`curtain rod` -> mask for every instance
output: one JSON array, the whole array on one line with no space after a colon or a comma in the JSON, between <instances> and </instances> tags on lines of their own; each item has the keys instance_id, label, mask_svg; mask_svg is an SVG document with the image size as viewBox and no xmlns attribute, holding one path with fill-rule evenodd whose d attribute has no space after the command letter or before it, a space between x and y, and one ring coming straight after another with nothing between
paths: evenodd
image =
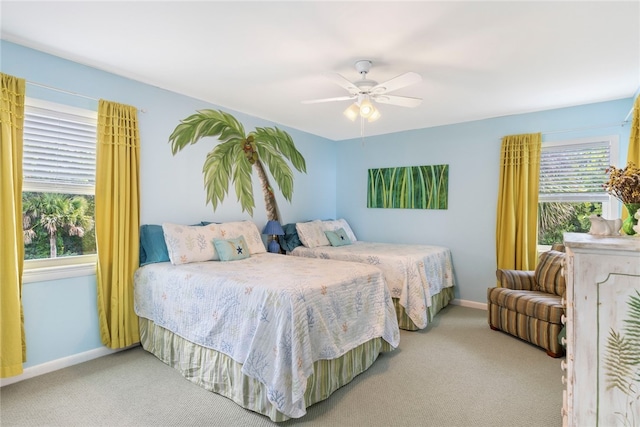
<instances>
[{"instance_id":1,"label":"curtain rod","mask_svg":"<svg viewBox=\"0 0 640 427\"><path fill-rule=\"evenodd\" d=\"M540 132L545 135L570 132L588 130L605 128L609 127L620 126L622 127L629 123L629 119L634 110L635 101L631 108L622 122L612 124L587 127L572 129L554 131ZM632 98L634 101L640 94L640 87L636 91Z\"/></svg>"},{"instance_id":2,"label":"curtain rod","mask_svg":"<svg viewBox=\"0 0 640 427\"><path fill-rule=\"evenodd\" d=\"M27 84L43 88L50 90L59 92L83 98L95 101L99 101L99 99L98 99L77 93L53 87L38 83L29 81L26 81Z\"/></svg>"},{"instance_id":3,"label":"curtain rod","mask_svg":"<svg viewBox=\"0 0 640 427\"><path fill-rule=\"evenodd\" d=\"M573 132L588 130L599 129L618 126L623 127L629 121L627 120L621 122L603 125L594 126L578 128L562 130L542 132L540 132L544 135Z\"/></svg>"},{"instance_id":4,"label":"curtain rod","mask_svg":"<svg viewBox=\"0 0 640 427\"><path fill-rule=\"evenodd\" d=\"M631 109L630 109L625 118L624 122L628 122L629 120L629 118L634 110L635 102L636 98L640 95L640 86L633 96L633 101Z\"/></svg>"},{"instance_id":5,"label":"curtain rod","mask_svg":"<svg viewBox=\"0 0 640 427\"><path fill-rule=\"evenodd\" d=\"M95 98L85 95L57 88L34 82L28 81L25 82L30 85L35 86L62 93L87 99L99 102L99 99ZM146 113L146 109L138 109L138 111L143 112L141 113Z\"/></svg>"}]
</instances>

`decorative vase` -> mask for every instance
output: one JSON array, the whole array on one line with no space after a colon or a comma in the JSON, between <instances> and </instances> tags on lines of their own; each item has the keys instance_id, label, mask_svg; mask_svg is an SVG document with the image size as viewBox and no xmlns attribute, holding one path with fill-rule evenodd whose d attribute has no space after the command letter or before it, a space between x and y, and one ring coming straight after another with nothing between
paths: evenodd
<instances>
[{"instance_id":1,"label":"decorative vase","mask_svg":"<svg viewBox=\"0 0 640 427\"><path fill-rule=\"evenodd\" d=\"M638 224L638 219L634 217L636 213L640 208L640 203L625 203L624 205L628 213L628 217L623 221L622 229L624 233L628 235L632 235L637 234L633 227Z\"/></svg>"}]
</instances>

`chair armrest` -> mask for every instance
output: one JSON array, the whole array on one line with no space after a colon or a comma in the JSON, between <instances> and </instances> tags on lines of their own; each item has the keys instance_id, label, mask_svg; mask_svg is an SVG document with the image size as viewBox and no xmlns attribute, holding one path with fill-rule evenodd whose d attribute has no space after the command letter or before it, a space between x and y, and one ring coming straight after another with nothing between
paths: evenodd
<instances>
[{"instance_id":1,"label":"chair armrest","mask_svg":"<svg viewBox=\"0 0 640 427\"><path fill-rule=\"evenodd\" d=\"M536 285L534 271L518 270L497 269L496 275L501 287L517 290L529 290L531 291L536 289Z\"/></svg>"}]
</instances>

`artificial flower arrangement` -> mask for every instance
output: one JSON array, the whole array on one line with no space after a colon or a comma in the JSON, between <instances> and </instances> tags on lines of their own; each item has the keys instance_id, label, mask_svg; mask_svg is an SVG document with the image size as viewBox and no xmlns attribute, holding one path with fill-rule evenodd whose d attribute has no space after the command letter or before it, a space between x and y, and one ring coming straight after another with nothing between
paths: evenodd
<instances>
[{"instance_id":1,"label":"artificial flower arrangement","mask_svg":"<svg viewBox=\"0 0 640 427\"><path fill-rule=\"evenodd\" d=\"M604 185L607 192L625 204L632 203L640 203L640 168L636 167L634 163L631 162L624 168L619 169L614 166L607 168L606 173L609 174L609 179Z\"/></svg>"},{"instance_id":2,"label":"artificial flower arrangement","mask_svg":"<svg viewBox=\"0 0 640 427\"><path fill-rule=\"evenodd\" d=\"M639 220L634 217L640 208L640 168L636 167L633 162L629 162L626 167L618 169L614 165L607 168L606 173L609 174L609 179L604 185L605 191L623 203L629 214L623 223L622 230L629 235L637 234L634 228L637 224Z\"/></svg>"}]
</instances>

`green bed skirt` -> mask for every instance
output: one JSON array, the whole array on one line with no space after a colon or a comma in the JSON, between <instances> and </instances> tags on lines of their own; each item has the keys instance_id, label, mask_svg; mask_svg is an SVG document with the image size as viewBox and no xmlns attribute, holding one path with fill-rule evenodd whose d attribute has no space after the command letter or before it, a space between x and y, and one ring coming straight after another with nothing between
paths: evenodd
<instances>
[{"instance_id":1,"label":"green bed skirt","mask_svg":"<svg viewBox=\"0 0 640 427\"><path fill-rule=\"evenodd\" d=\"M429 322L431 322L435 316L440 310L448 305L454 298L454 287L446 287L442 291L431 298L431 305L428 309L429 318ZM393 301L397 316L399 328L405 330L414 331L419 329L406 313L404 307L399 304L399 300L393 297Z\"/></svg>"},{"instance_id":2,"label":"green bed skirt","mask_svg":"<svg viewBox=\"0 0 640 427\"><path fill-rule=\"evenodd\" d=\"M241 371L242 365L224 354L193 343L157 325L153 321L143 318L139 318L141 344L145 350L153 354L164 363L176 369L188 380L208 390L224 396L232 400L242 407L267 416L273 421L280 422L290 418L277 410L267 398L267 391L264 385L253 378L243 375ZM375 361L380 353L394 350L383 338L376 338L365 343L348 352L340 358L331 360L319 360L314 363L314 373L308 380L305 395L305 408L326 399L335 391L369 368Z\"/></svg>"}]
</instances>

